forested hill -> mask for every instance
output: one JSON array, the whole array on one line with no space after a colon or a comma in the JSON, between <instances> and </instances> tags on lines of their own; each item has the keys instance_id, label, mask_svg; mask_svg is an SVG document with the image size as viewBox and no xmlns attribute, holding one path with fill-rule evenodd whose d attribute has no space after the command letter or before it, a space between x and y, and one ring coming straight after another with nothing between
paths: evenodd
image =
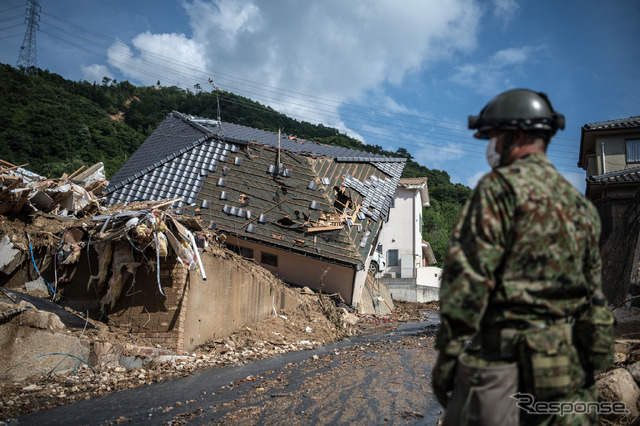
<instances>
[{"instance_id":1,"label":"forested hill","mask_svg":"<svg viewBox=\"0 0 640 426\"><path fill-rule=\"evenodd\" d=\"M166 116L172 110L209 118L218 117L216 95L196 88L192 91L173 87L154 86L138 87L126 81L118 82L105 77L101 84L71 81L46 70L38 70L38 75L26 76L10 65L0 64L0 159L19 165L28 164L27 168L35 173L55 178L65 173L71 173L83 165L90 165L102 160L108 178L114 174ZM449 175L444 171L428 169L416 163L404 148L389 152L376 145L366 145L329 127L297 121L251 100L226 92L219 92L222 120L269 131L281 130L307 140L392 156L409 158L402 177L428 176L432 208L426 210L424 236L433 246L439 261L442 261L442 245L446 246L452 225L471 190L464 185L451 183Z\"/></svg>"}]
</instances>

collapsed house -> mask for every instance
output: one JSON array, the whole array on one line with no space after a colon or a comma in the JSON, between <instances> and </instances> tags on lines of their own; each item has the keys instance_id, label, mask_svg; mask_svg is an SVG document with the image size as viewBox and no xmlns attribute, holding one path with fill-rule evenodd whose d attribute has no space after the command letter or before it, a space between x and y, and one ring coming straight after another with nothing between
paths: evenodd
<instances>
[{"instance_id":1,"label":"collapsed house","mask_svg":"<svg viewBox=\"0 0 640 426\"><path fill-rule=\"evenodd\" d=\"M37 298L49 299L62 306L103 321L149 344L175 350L190 350L212 339L230 334L243 324L258 322L279 310L294 308L298 303L295 293L262 268L247 263L220 247L215 231L204 231L196 218L177 214L168 210L175 199L105 207L104 200L94 194L107 184L100 164L57 179L48 179L0 160L0 290L26 293ZM26 321L29 310L10 300L1 309L0 315L15 320L0 327L0 342L5 350L13 356L29 351L31 331L16 339L16 326ZM59 340L54 332L49 341Z\"/></svg>"},{"instance_id":2,"label":"collapsed house","mask_svg":"<svg viewBox=\"0 0 640 426\"><path fill-rule=\"evenodd\" d=\"M109 203L128 203L140 200L179 199L171 205L179 213L199 218L209 230L225 234L227 247L259 264L287 283L339 294L346 303L365 311L373 299L381 299L380 287L374 287L367 274L368 268L382 224L388 219L388 214L406 159L391 157L316 143L294 137L172 112L114 176L104 191Z\"/></svg>"},{"instance_id":3,"label":"collapsed house","mask_svg":"<svg viewBox=\"0 0 640 426\"><path fill-rule=\"evenodd\" d=\"M55 179L47 179L5 162L0 171L0 212L9 220L0 221L0 284L3 288L37 295L126 331L129 335L164 348L187 352L213 339L224 337L243 325L258 322L280 310L294 308L300 303L296 293L277 279L339 295L365 313L386 314L392 310L392 301L385 287L365 273L381 224L387 219L389 206L405 160L332 147L230 124L219 124L172 112L107 186L101 163ZM242 256L252 258L254 262L239 261L240 257L219 246L221 242ZM7 304L11 315L23 315ZM11 353L21 353L25 348L15 347ZM105 206L105 193L113 205Z\"/></svg>"}]
</instances>

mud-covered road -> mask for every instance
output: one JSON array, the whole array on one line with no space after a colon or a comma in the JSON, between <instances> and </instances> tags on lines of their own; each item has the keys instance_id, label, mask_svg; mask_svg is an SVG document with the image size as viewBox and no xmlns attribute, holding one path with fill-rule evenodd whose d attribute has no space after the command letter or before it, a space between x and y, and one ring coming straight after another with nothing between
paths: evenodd
<instances>
[{"instance_id":1,"label":"mud-covered road","mask_svg":"<svg viewBox=\"0 0 640 426\"><path fill-rule=\"evenodd\" d=\"M208 369L187 377L111 394L72 404L27 414L18 418L19 425L44 424L88 424L92 425L137 423L160 424L285 424L290 425L323 424L436 424L442 410L431 391L430 381L431 369L435 362L436 353L433 347L438 315L432 311L424 322L400 324L397 328L383 332L374 332L312 350L284 354L234 367Z\"/></svg>"}]
</instances>

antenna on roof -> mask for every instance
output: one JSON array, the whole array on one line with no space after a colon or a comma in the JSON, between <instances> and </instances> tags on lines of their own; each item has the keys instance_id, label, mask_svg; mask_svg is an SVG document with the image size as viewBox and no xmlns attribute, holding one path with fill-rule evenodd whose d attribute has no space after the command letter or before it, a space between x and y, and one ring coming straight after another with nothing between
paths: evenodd
<instances>
[{"instance_id":1,"label":"antenna on roof","mask_svg":"<svg viewBox=\"0 0 640 426\"><path fill-rule=\"evenodd\" d=\"M280 158L281 132L282 129L279 128L278 131L278 147L277 156L276 169L276 173L279 173L280 171Z\"/></svg>"},{"instance_id":2,"label":"antenna on roof","mask_svg":"<svg viewBox=\"0 0 640 426\"><path fill-rule=\"evenodd\" d=\"M212 86L216 93L217 111L217 118L218 126L222 127L221 126L221 117L219 100L218 96L219 88L216 84L215 86L214 80L211 78L209 78L208 81Z\"/></svg>"}]
</instances>

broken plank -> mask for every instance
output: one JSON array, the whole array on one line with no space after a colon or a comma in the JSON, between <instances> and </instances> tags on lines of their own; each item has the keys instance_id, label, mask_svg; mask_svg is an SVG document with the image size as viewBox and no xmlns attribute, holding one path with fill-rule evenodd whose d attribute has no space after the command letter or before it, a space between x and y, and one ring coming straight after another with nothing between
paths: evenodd
<instances>
[{"instance_id":1,"label":"broken plank","mask_svg":"<svg viewBox=\"0 0 640 426\"><path fill-rule=\"evenodd\" d=\"M75 171L70 175L69 174L68 179L70 179L74 177L75 176L87 166L83 165Z\"/></svg>"},{"instance_id":2,"label":"broken plank","mask_svg":"<svg viewBox=\"0 0 640 426\"><path fill-rule=\"evenodd\" d=\"M149 208L154 209L162 209L163 207L167 207L174 203L182 200L182 197L172 199L159 202L158 204L154 204Z\"/></svg>"},{"instance_id":3,"label":"broken plank","mask_svg":"<svg viewBox=\"0 0 640 426\"><path fill-rule=\"evenodd\" d=\"M24 191L19 199L17 203L12 211L13 214L16 214L21 211L22 208L27 201L28 200L29 192L25 191Z\"/></svg>"},{"instance_id":4,"label":"broken plank","mask_svg":"<svg viewBox=\"0 0 640 426\"><path fill-rule=\"evenodd\" d=\"M13 164L8 162L1 159L0 158L0 163L6 165L10 167L17 167Z\"/></svg>"},{"instance_id":5,"label":"broken plank","mask_svg":"<svg viewBox=\"0 0 640 426\"><path fill-rule=\"evenodd\" d=\"M343 228L343 226L331 225L327 226L322 226L310 227L306 229L306 232L316 232L329 231L341 229Z\"/></svg>"}]
</instances>

